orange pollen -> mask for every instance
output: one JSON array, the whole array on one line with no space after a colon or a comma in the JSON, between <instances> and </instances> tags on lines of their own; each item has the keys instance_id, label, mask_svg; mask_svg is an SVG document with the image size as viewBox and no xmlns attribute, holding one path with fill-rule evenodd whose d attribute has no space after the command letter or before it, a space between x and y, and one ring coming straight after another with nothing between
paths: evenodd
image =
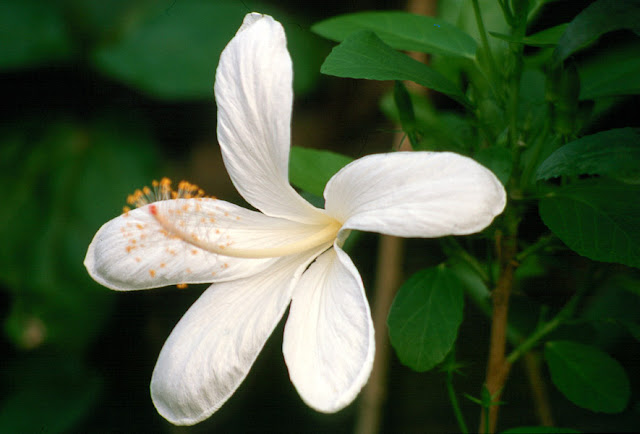
<instances>
[{"instance_id":1,"label":"orange pollen","mask_svg":"<svg viewBox=\"0 0 640 434\"><path fill-rule=\"evenodd\" d=\"M169 178L164 177L159 181L153 180L150 187L146 186L141 189L137 189L133 193L128 195L126 201L128 205L123 208L123 214L127 213L131 210L130 206L141 207L151 203L165 200L185 198L185 199L196 198L198 199L206 197L215 199L215 196L206 196L204 190L194 184L184 181L180 181L178 185L178 189L174 190L171 185L172 183Z\"/></svg>"}]
</instances>

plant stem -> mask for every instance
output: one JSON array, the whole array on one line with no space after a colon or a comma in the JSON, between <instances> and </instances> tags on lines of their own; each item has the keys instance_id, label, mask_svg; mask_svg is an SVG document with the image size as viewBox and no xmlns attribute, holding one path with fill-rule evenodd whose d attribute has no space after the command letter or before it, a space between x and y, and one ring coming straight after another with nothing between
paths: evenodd
<instances>
[{"instance_id":1,"label":"plant stem","mask_svg":"<svg viewBox=\"0 0 640 434\"><path fill-rule=\"evenodd\" d=\"M472 0L475 18L478 29L487 58L491 72L491 78L490 83L492 83L496 80L497 76L497 69L495 61L489 44L485 27L483 21L479 4L478 0Z\"/></svg>"},{"instance_id":2,"label":"plant stem","mask_svg":"<svg viewBox=\"0 0 640 434\"><path fill-rule=\"evenodd\" d=\"M460 430L464 434L468 434L468 429L459 406L458 399L457 399L453 385L453 371L449 370L447 373L446 381L447 389L449 396Z\"/></svg>"},{"instance_id":3,"label":"plant stem","mask_svg":"<svg viewBox=\"0 0 640 434\"><path fill-rule=\"evenodd\" d=\"M493 308L489 354L485 385L493 401L499 401L501 393L511 368L511 363L505 357L505 352L508 323L508 315L509 299L513 284L515 270L518 264L515 260L517 249L517 221L513 215L513 210L508 208L505 213L506 224L508 232L505 237L497 236L496 244L500 266L500 273L496 287L492 293ZM479 431L483 433L493 433L496 429L499 405L491 405L486 414L482 413Z\"/></svg>"},{"instance_id":4,"label":"plant stem","mask_svg":"<svg viewBox=\"0 0 640 434\"><path fill-rule=\"evenodd\" d=\"M372 312L375 334L376 353L373 368L369 380L362 393L356 422L355 433L360 434L368 434L380 432L382 409L386 396L388 366L390 355L390 349L386 319L396 291L400 283L403 258L403 240L395 237L381 235L379 240L376 281Z\"/></svg>"},{"instance_id":5,"label":"plant stem","mask_svg":"<svg viewBox=\"0 0 640 434\"><path fill-rule=\"evenodd\" d=\"M554 424L551 407L548 399L547 386L541 371L541 362L539 352L535 351L530 351L525 354L523 359L527 376L529 381L536 412L540 425L545 426L553 426Z\"/></svg>"}]
</instances>

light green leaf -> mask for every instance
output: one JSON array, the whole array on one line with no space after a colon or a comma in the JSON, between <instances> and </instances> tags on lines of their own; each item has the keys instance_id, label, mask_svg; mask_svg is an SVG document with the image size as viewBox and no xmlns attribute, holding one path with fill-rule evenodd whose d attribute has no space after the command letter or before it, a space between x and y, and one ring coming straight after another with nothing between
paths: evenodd
<instances>
[{"instance_id":1,"label":"light green leaf","mask_svg":"<svg viewBox=\"0 0 640 434\"><path fill-rule=\"evenodd\" d=\"M331 177L343 167L353 160L346 156L326 150L319 150L294 146L291 149L289 168L289 175L290 181L293 185L319 197L323 196L324 187Z\"/></svg>"},{"instance_id":2,"label":"light green leaf","mask_svg":"<svg viewBox=\"0 0 640 434\"><path fill-rule=\"evenodd\" d=\"M580 92L580 99L584 100L610 96L640 94L640 43L634 41L626 45L608 47L603 53L588 59L578 66L581 87Z\"/></svg>"},{"instance_id":3,"label":"light green leaf","mask_svg":"<svg viewBox=\"0 0 640 434\"><path fill-rule=\"evenodd\" d=\"M322 65L321 72L325 74L341 77L377 80L409 80L431 89L447 94L460 101L466 100L459 88L439 73L425 65L395 50L387 45L373 33L368 31L360 31L349 36L342 43L335 47Z\"/></svg>"},{"instance_id":4,"label":"light green leaf","mask_svg":"<svg viewBox=\"0 0 640 434\"><path fill-rule=\"evenodd\" d=\"M5 0L0 3L0 68L5 69L21 68L41 65L47 62L58 61L66 59L72 55L73 49L72 42L68 33L62 10L57 3L48 1L28 0Z\"/></svg>"},{"instance_id":5,"label":"light green leaf","mask_svg":"<svg viewBox=\"0 0 640 434\"><path fill-rule=\"evenodd\" d=\"M511 428L501 432L504 434L571 434L576 433L578 434L582 432L571 428L567 428L543 426L522 426L524 427Z\"/></svg>"},{"instance_id":6,"label":"light green leaf","mask_svg":"<svg viewBox=\"0 0 640 434\"><path fill-rule=\"evenodd\" d=\"M605 175L629 182L640 183L640 128L621 128L601 132L583 137L567 144L552 153L538 168L536 174L537 181L561 176L588 175Z\"/></svg>"},{"instance_id":7,"label":"light green leaf","mask_svg":"<svg viewBox=\"0 0 640 434\"><path fill-rule=\"evenodd\" d=\"M572 20L558 42L554 57L556 63L561 62L575 52L591 43L604 34L613 31L623 29L629 29L636 32L640 31L640 3L636 0L598 0L587 7Z\"/></svg>"},{"instance_id":8,"label":"light green leaf","mask_svg":"<svg viewBox=\"0 0 640 434\"><path fill-rule=\"evenodd\" d=\"M440 266L420 271L407 280L400 289L391 307L387 321L391 343L402 363L417 371L427 371L442 361L454 345L462 318L464 301L462 283L451 270L444 266Z\"/></svg>"},{"instance_id":9,"label":"light green leaf","mask_svg":"<svg viewBox=\"0 0 640 434\"><path fill-rule=\"evenodd\" d=\"M596 412L617 413L624 410L630 397L630 386L626 373L619 363L607 354L594 347L569 341L553 341L547 343L545 347L545 358L550 370L552 380L556 387L570 400L576 405Z\"/></svg>"},{"instance_id":10,"label":"light green leaf","mask_svg":"<svg viewBox=\"0 0 640 434\"><path fill-rule=\"evenodd\" d=\"M591 179L578 182L555 190L539 202L539 212L545 224L570 248L580 254L594 260L620 263L631 266L640 267L640 206L640 186L623 184L602 179Z\"/></svg>"},{"instance_id":11,"label":"light green leaf","mask_svg":"<svg viewBox=\"0 0 640 434\"><path fill-rule=\"evenodd\" d=\"M247 11L246 6L239 2L231 0L184 0L178 1L166 0L161 2L151 2L145 10L134 10L123 16L122 30L94 52L93 62L100 71L150 95L158 98L170 100L210 99L220 53L239 28ZM294 66L294 87L297 93L310 89L318 76L321 42L308 32L299 30L300 21L257 2L251 2L252 8L265 13L271 12L285 26Z\"/></svg>"},{"instance_id":12,"label":"light green leaf","mask_svg":"<svg viewBox=\"0 0 640 434\"><path fill-rule=\"evenodd\" d=\"M441 19L398 11L383 11L378 12L365 12L342 15L325 20L314 25L311 30L326 38L340 42L353 32L364 30L372 31L383 41L394 49L457 56L473 59L477 48L475 40L465 32Z\"/></svg>"}]
</instances>

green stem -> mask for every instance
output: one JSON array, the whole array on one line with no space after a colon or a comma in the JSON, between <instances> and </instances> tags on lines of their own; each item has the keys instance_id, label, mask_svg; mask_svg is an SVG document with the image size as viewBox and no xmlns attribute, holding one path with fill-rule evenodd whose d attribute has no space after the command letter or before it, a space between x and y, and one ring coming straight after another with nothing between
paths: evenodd
<instances>
[{"instance_id":1,"label":"green stem","mask_svg":"<svg viewBox=\"0 0 640 434\"><path fill-rule=\"evenodd\" d=\"M491 84L497 77L497 69L490 46L488 41L486 29L485 29L482 17L478 0L472 0L474 11L475 18L485 52L486 52L488 62L490 67L493 80L489 80Z\"/></svg>"},{"instance_id":2,"label":"green stem","mask_svg":"<svg viewBox=\"0 0 640 434\"><path fill-rule=\"evenodd\" d=\"M509 354L505 361L512 364L531 349L537 345L539 341L557 328L572 316L580 300L585 293L589 285L583 284L556 316L551 320L536 329L531 335Z\"/></svg>"},{"instance_id":3,"label":"green stem","mask_svg":"<svg viewBox=\"0 0 640 434\"><path fill-rule=\"evenodd\" d=\"M446 381L447 389L449 396L457 422L461 432L464 434L468 434L468 429L459 406L458 400L455 393L453 386L453 372L450 370L447 374Z\"/></svg>"},{"instance_id":4,"label":"green stem","mask_svg":"<svg viewBox=\"0 0 640 434\"><path fill-rule=\"evenodd\" d=\"M540 237L536 242L522 251L516 255L516 261L520 263L524 261L528 257L533 254L543 249L556 239L555 235L549 233L548 235Z\"/></svg>"}]
</instances>

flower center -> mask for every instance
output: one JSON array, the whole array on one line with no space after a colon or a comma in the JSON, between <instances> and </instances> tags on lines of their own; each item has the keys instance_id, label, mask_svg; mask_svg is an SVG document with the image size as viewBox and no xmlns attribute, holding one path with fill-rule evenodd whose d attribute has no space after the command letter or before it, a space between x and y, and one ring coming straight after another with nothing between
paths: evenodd
<instances>
[{"instance_id":1,"label":"flower center","mask_svg":"<svg viewBox=\"0 0 640 434\"><path fill-rule=\"evenodd\" d=\"M271 258L285 256L306 251L323 245L332 243L337 237L339 231L342 225L338 221L331 219L326 225L321 227L307 237L282 246L259 248L236 248L225 245L212 242L199 238L195 234L186 232L159 213L156 205L152 204L149 207L149 211L164 230L171 236L176 237L205 251L223 256L243 258Z\"/></svg>"}]
</instances>

